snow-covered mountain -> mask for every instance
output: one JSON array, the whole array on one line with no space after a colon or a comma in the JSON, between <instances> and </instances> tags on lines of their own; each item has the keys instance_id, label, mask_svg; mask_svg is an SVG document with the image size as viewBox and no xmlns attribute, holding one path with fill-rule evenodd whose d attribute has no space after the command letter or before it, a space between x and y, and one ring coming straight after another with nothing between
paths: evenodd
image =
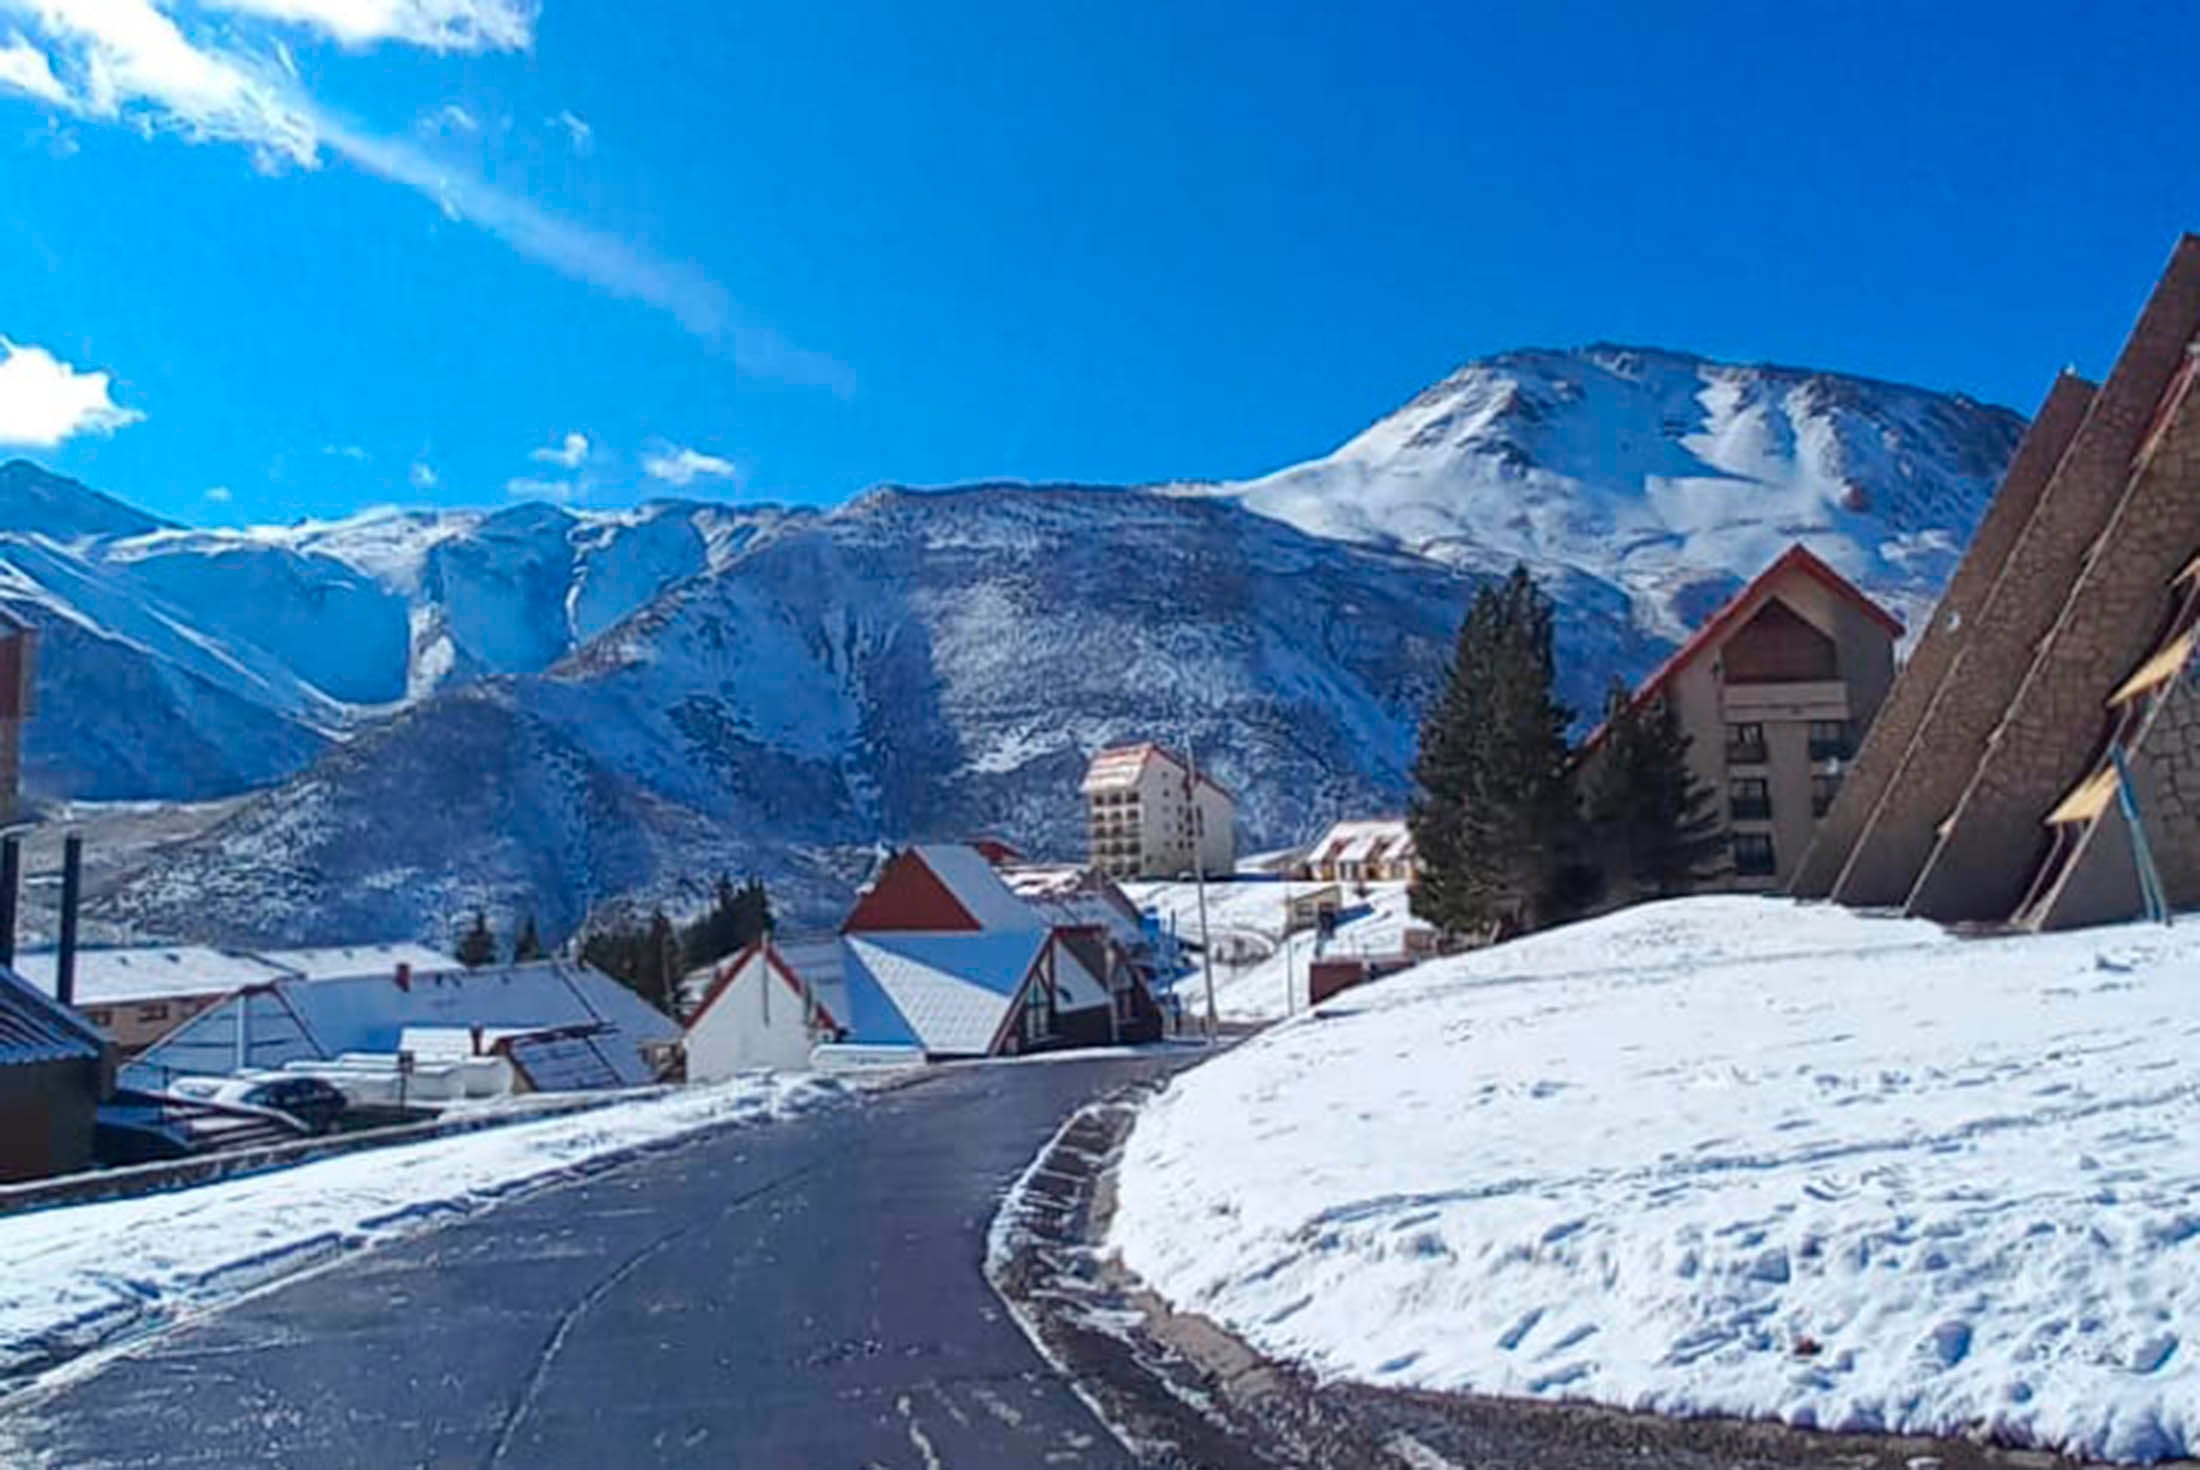
<instances>
[{"instance_id":1,"label":"snow-covered mountain","mask_svg":"<svg viewBox=\"0 0 2200 1470\"><path fill-rule=\"evenodd\" d=\"M1324 457L1252 481L1207 488L1316 534L1392 546L1491 571L1523 559L1536 568L1570 568L1627 591L1648 629L1678 639L1734 589L1798 539L1915 625L1939 594L2024 427L2021 416L1955 395L1828 373L1761 365L1735 365L1658 349L1599 345L1572 351L1522 350L1470 363Z\"/></svg>"},{"instance_id":2,"label":"snow-covered mountain","mask_svg":"<svg viewBox=\"0 0 2200 1470\"><path fill-rule=\"evenodd\" d=\"M427 933L472 904L534 909L553 931L620 894L666 894L726 867L760 872L799 910L828 913L875 842L991 829L1043 850L1076 850L1075 777L1087 752L1110 739L1190 734L1242 796L1248 842L1290 841L1327 816L1401 801L1415 726L1474 580L1527 560L1559 602L1568 698L1588 713L1609 674L1638 675L1733 587L1801 538L1882 600L1913 616L1937 594L2022 428L2017 415L1951 395L1816 372L1726 365L1674 353L1597 347L1472 362L1329 456L1250 482L1129 489L990 485L938 492L876 490L832 512L666 501L627 510L386 511L277 528L186 530L21 462L0 468L0 600L47 628L27 764L33 791L54 796L192 798L271 787L107 896L109 917L176 937L308 939Z\"/></svg>"},{"instance_id":3,"label":"snow-covered mountain","mask_svg":"<svg viewBox=\"0 0 2200 1470\"><path fill-rule=\"evenodd\" d=\"M680 584L543 674L490 680L436 696L337 752L148 871L109 901L107 915L145 931L223 937L433 932L474 906L531 911L554 933L609 894L697 892L719 867L759 872L797 916L833 916L875 840L995 830L1047 852L1080 847L1079 775L1092 748L1148 734L1190 735L1218 776L1240 788L1249 832L1290 834L1340 812L1395 801L1404 786L1419 716L1445 658L1469 583L1432 560L1317 538L1225 502L1098 488L989 486L947 492L875 491L832 513L777 527L723 564ZM1565 633L1571 693L1587 701L1604 668L1644 666L1665 647L1632 628L1623 602L1583 587Z\"/></svg>"},{"instance_id":4,"label":"snow-covered mountain","mask_svg":"<svg viewBox=\"0 0 2200 1470\"><path fill-rule=\"evenodd\" d=\"M449 683L544 669L681 579L723 562L758 529L808 514L690 502L654 502L631 510L576 512L530 503L499 512L372 512L344 521L242 529L195 530L168 525L77 483L20 460L0 466L0 602L42 628L39 716L27 730L26 779L37 794L100 799L193 799L233 793L284 779L338 740Z\"/></svg>"}]
</instances>

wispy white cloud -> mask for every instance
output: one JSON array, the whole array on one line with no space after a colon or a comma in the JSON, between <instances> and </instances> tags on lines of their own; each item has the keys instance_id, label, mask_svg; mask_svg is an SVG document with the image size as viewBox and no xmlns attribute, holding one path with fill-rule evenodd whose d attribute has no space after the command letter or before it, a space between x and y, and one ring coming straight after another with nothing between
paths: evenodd
<instances>
[{"instance_id":1,"label":"wispy white cloud","mask_svg":"<svg viewBox=\"0 0 2200 1470\"><path fill-rule=\"evenodd\" d=\"M528 477L518 477L506 481L507 495L516 498L542 500L561 505L569 504L578 497L579 488L574 481Z\"/></svg>"},{"instance_id":2,"label":"wispy white cloud","mask_svg":"<svg viewBox=\"0 0 2200 1470\"><path fill-rule=\"evenodd\" d=\"M652 478L683 488L699 479L728 479L737 477L737 467L729 460L688 447L668 444L656 447L644 453L640 462L644 472Z\"/></svg>"},{"instance_id":3,"label":"wispy white cloud","mask_svg":"<svg viewBox=\"0 0 2200 1470\"><path fill-rule=\"evenodd\" d=\"M414 490L424 492L436 488L439 482L439 475L427 461L414 461L408 472L408 482Z\"/></svg>"},{"instance_id":4,"label":"wispy white cloud","mask_svg":"<svg viewBox=\"0 0 2200 1470\"><path fill-rule=\"evenodd\" d=\"M466 108L454 102L447 102L423 115L415 129L426 137L437 137L478 134L481 130L481 122Z\"/></svg>"},{"instance_id":5,"label":"wispy white cloud","mask_svg":"<svg viewBox=\"0 0 2200 1470\"><path fill-rule=\"evenodd\" d=\"M81 372L41 347L16 344L0 337L0 444L40 449L52 449L81 434L107 434L144 418L141 412L115 404L110 395L110 376L104 371Z\"/></svg>"},{"instance_id":6,"label":"wispy white cloud","mask_svg":"<svg viewBox=\"0 0 2200 1470\"><path fill-rule=\"evenodd\" d=\"M532 0L200 0L228 13L227 22L209 25L193 11L190 32L157 0L0 0L0 10L19 10L30 33L9 40L7 86L75 116L172 132L193 141L226 141L246 146L263 169L320 167L325 149L366 172L429 197L448 218L473 225L525 257L600 291L659 310L751 375L851 391L847 367L738 318L727 291L706 272L553 213L402 137L385 136L337 116L306 93L286 42L265 27L283 24L354 47L394 41L439 51L520 49L532 44ZM261 24L258 35L241 28L248 20Z\"/></svg>"},{"instance_id":7,"label":"wispy white cloud","mask_svg":"<svg viewBox=\"0 0 2200 1470\"><path fill-rule=\"evenodd\" d=\"M25 39L20 33L15 33L0 48L0 90L15 90L52 105L66 105L68 94L55 74L45 53Z\"/></svg>"},{"instance_id":8,"label":"wispy white cloud","mask_svg":"<svg viewBox=\"0 0 2200 1470\"><path fill-rule=\"evenodd\" d=\"M277 68L243 53L195 46L172 17L147 0L16 0L47 47L48 74L54 76L62 95L45 99L57 107L86 117L170 129L196 141L221 140L248 146L264 168L286 162L307 168L316 165L315 131L308 106Z\"/></svg>"},{"instance_id":9,"label":"wispy white cloud","mask_svg":"<svg viewBox=\"0 0 2200 1470\"><path fill-rule=\"evenodd\" d=\"M324 456L340 458L362 463L369 458L368 451L361 446L353 445L326 444L321 447L321 452Z\"/></svg>"},{"instance_id":10,"label":"wispy white cloud","mask_svg":"<svg viewBox=\"0 0 2200 1470\"><path fill-rule=\"evenodd\" d=\"M547 121L564 131L572 151L576 156L587 157L593 150L593 126L569 109L562 109Z\"/></svg>"},{"instance_id":11,"label":"wispy white cloud","mask_svg":"<svg viewBox=\"0 0 2200 1470\"><path fill-rule=\"evenodd\" d=\"M528 457L537 462L555 465L568 470L577 469L588 457L592 446L587 436L578 432L567 432L559 444L533 449Z\"/></svg>"},{"instance_id":12,"label":"wispy white cloud","mask_svg":"<svg viewBox=\"0 0 2200 1470\"><path fill-rule=\"evenodd\" d=\"M320 32L344 46L357 49L392 40L438 52L520 50L531 46L537 6L529 0L198 0L208 8L285 23Z\"/></svg>"},{"instance_id":13,"label":"wispy white cloud","mask_svg":"<svg viewBox=\"0 0 2200 1470\"><path fill-rule=\"evenodd\" d=\"M216 485L206 489L203 493L203 497L206 501L216 504L229 504L233 499L233 494L229 487L222 485Z\"/></svg>"}]
</instances>

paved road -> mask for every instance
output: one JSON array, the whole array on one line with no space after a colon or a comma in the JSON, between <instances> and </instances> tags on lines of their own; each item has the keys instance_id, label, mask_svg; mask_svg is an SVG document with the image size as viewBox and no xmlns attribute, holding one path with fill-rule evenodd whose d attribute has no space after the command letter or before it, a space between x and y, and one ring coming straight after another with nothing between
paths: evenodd
<instances>
[{"instance_id":1,"label":"paved road","mask_svg":"<svg viewBox=\"0 0 2200 1470\"><path fill-rule=\"evenodd\" d=\"M686 1146L360 1256L159 1338L50 1396L0 1415L0 1462L76 1467L314 1466L610 1467L676 1465L914 1470L1126 1466L1129 1458L1033 1351L981 1277L984 1237L1001 1191L1078 1104L1114 1086L1185 1064L1183 1055L959 1069L859 1107L795 1123L707 1135Z\"/></svg>"}]
</instances>

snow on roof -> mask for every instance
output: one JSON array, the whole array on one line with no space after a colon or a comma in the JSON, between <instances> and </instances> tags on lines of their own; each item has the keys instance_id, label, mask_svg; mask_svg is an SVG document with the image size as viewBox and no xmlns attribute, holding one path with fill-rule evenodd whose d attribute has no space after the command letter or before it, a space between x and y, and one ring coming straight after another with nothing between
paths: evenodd
<instances>
[{"instance_id":1,"label":"snow on roof","mask_svg":"<svg viewBox=\"0 0 2200 1470\"><path fill-rule=\"evenodd\" d=\"M876 987L895 1013L879 1034L868 1034L859 1026L854 1041L915 1042L934 1055L987 1055L1050 935L1042 929L1015 933L870 933L845 939L851 982L860 977ZM859 1017L868 1008L858 1002Z\"/></svg>"},{"instance_id":2,"label":"snow on roof","mask_svg":"<svg viewBox=\"0 0 2200 1470\"><path fill-rule=\"evenodd\" d=\"M1336 822L1313 847L1311 861L1318 863L1363 863L1380 860L1398 860L1414 851L1414 842L1409 825L1403 817L1344 821Z\"/></svg>"},{"instance_id":3,"label":"snow on roof","mask_svg":"<svg viewBox=\"0 0 2200 1470\"><path fill-rule=\"evenodd\" d=\"M837 1028L848 1024L849 1008L844 956L839 935L827 935L770 942L770 955L780 971L782 980L798 995L806 985L811 1000L827 1023ZM704 985L697 991L685 1026L692 1032L759 952L753 943L738 954L695 973L707 977Z\"/></svg>"},{"instance_id":4,"label":"snow on roof","mask_svg":"<svg viewBox=\"0 0 2200 1470\"><path fill-rule=\"evenodd\" d=\"M0 968L0 1066L41 1063L75 1059L98 1059L104 1044L97 1033L71 1010L62 1006L12 972Z\"/></svg>"},{"instance_id":5,"label":"snow on roof","mask_svg":"<svg viewBox=\"0 0 2200 1470\"><path fill-rule=\"evenodd\" d=\"M198 946L145 946L80 949L76 958L74 1003L79 1006L122 1004L180 996L216 994L285 977L284 970L252 955ZM47 996L54 995L56 955L51 949L18 955L16 970L23 978Z\"/></svg>"},{"instance_id":6,"label":"snow on roof","mask_svg":"<svg viewBox=\"0 0 2200 1470\"><path fill-rule=\"evenodd\" d=\"M604 1045L623 1084L638 1085L654 1080L639 1051L643 1043L677 1041L678 1026L616 982L584 965L545 963L417 975L403 986L390 974L314 980L288 978L252 987L195 1016L150 1048L125 1069L125 1085L158 1088L174 1075L225 1075L240 1067L240 1015L243 1021L242 1065L249 1068L277 1068L292 1060L326 1060L347 1052L395 1053L407 1027L483 1027L530 1031L581 1026L599 1026L616 1045Z\"/></svg>"},{"instance_id":7,"label":"snow on roof","mask_svg":"<svg viewBox=\"0 0 2200 1470\"><path fill-rule=\"evenodd\" d=\"M1137 744L1104 748L1093 757L1081 784L1081 794L1131 789L1137 783L1149 760L1158 759L1166 762L1185 775L1191 774L1190 762L1170 748L1153 742L1142 742ZM1198 773L1200 783L1233 800L1232 794L1204 770Z\"/></svg>"},{"instance_id":8,"label":"snow on roof","mask_svg":"<svg viewBox=\"0 0 2200 1470\"><path fill-rule=\"evenodd\" d=\"M253 951L256 957L300 978L317 979L371 975L391 976L400 964L410 967L417 975L461 968L461 963L453 957L416 942L388 943Z\"/></svg>"},{"instance_id":9,"label":"snow on roof","mask_svg":"<svg viewBox=\"0 0 2200 1470\"><path fill-rule=\"evenodd\" d=\"M1009 888L998 869L976 847L954 844L927 844L914 849L919 857L984 931L1027 930L1043 927L1043 920Z\"/></svg>"}]
</instances>

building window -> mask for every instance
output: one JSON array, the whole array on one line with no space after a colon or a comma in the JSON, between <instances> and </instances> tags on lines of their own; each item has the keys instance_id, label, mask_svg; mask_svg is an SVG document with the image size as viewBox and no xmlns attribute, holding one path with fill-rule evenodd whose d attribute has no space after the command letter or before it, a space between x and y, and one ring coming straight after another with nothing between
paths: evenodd
<instances>
[{"instance_id":1,"label":"building window","mask_svg":"<svg viewBox=\"0 0 2200 1470\"><path fill-rule=\"evenodd\" d=\"M170 1010L168 1003L156 1002L138 1005L135 1018L140 1022L152 1022L163 1021L169 1018Z\"/></svg>"},{"instance_id":2,"label":"building window","mask_svg":"<svg viewBox=\"0 0 2200 1470\"><path fill-rule=\"evenodd\" d=\"M1847 759L1853 752L1853 739L1849 722L1842 720L1814 720L1808 724L1809 758L1814 761Z\"/></svg>"},{"instance_id":3,"label":"building window","mask_svg":"<svg viewBox=\"0 0 2200 1470\"><path fill-rule=\"evenodd\" d=\"M1733 837L1733 855L1737 874L1744 876L1771 876L1777 871L1772 836L1764 833L1736 833Z\"/></svg>"},{"instance_id":4,"label":"building window","mask_svg":"<svg viewBox=\"0 0 2200 1470\"><path fill-rule=\"evenodd\" d=\"M1755 722L1727 724L1726 758L1729 764L1764 764L1767 759L1763 724Z\"/></svg>"},{"instance_id":5,"label":"building window","mask_svg":"<svg viewBox=\"0 0 2200 1470\"><path fill-rule=\"evenodd\" d=\"M1812 813L1814 818L1823 817L1831 807L1841 787L1842 777L1837 774L1817 774L1812 776Z\"/></svg>"},{"instance_id":6,"label":"building window","mask_svg":"<svg viewBox=\"0 0 2200 1470\"><path fill-rule=\"evenodd\" d=\"M111 1010L104 1008L92 1008L83 1011L84 1019L95 1027L103 1029L108 1028L112 1023L113 1018Z\"/></svg>"},{"instance_id":7,"label":"building window","mask_svg":"<svg viewBox=\"0 0 2200 1470\"><path fill-rule=\"evenodd\" d=\"M1045 1039L1050 1030L1050 997L1045 986L1035 980L1026 987L1023 1015L1023 1039L1028 1043L1036 1043Z\"/></svg>"},{"instance_id":8,"label":"building window","mask_svg":"<svg viewBox=\"0 0 2200 1470\"><path fill-rule=\"evenodd\" d=\"M1729 781L1729 811L1731 820L1768 820L1772 814L1768 781L1760 778L1736 778Z\"/></svg>"}]
</instances>

